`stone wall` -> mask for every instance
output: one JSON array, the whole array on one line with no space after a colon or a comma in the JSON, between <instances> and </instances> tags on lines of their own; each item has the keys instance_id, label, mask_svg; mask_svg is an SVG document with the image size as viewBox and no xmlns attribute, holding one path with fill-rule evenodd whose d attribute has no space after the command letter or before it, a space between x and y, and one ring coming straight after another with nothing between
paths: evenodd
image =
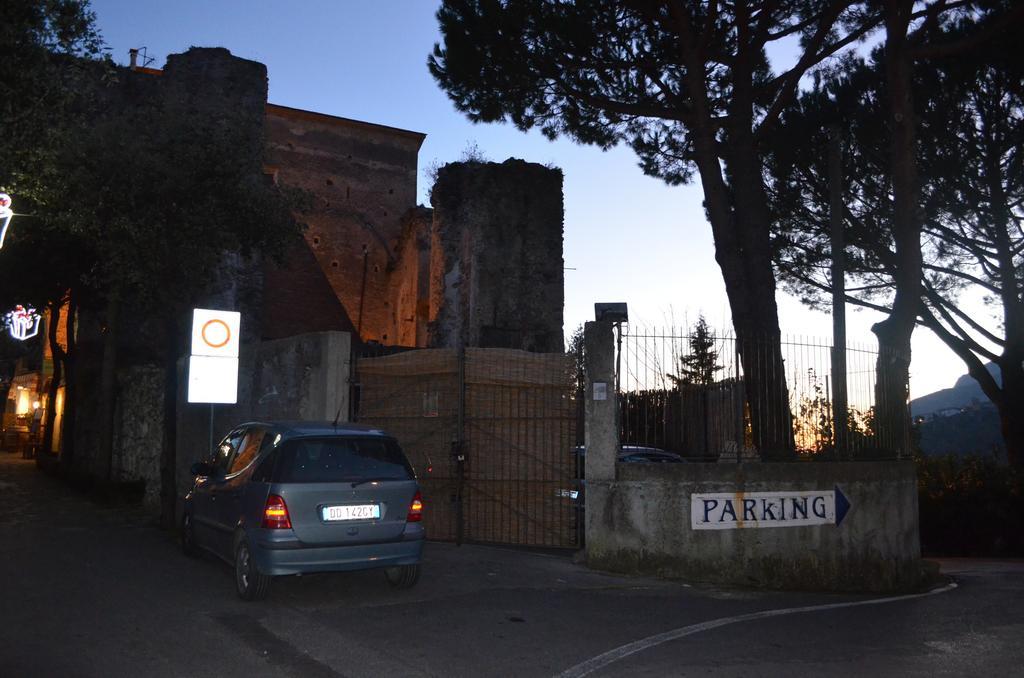
<instances>
[{"instance_id":1,"label":"stone wall","mask_svg":"<svg viewBox=\"0 0 1024 678\"><path fill-rule=\"evenodd\" d=\"M688 464L617 464L615 481L586 481L587 561L589 566L610 571L645 573L723 584L771 588L882 591L908 590L921 583L916 476L914 462ZM691 494L731 493L740 508L747 493L818 492L840 490L852 506L840 524L758 527L699 530L691 527Z\"/></svg>"},{"instance_id":2,"label":"stone wall","mask_svg":"<svg viewBox=\"0 0 1024 678\"><path fill-rule=\"evenodd\" d=\"M164 374L160 367L136 366L118 371L118 404L115 417L112 471L113 480L130 482L140 480L145 483L144 508L151 513L158 514L160 509L160 463L163 444L163 396Z\"/></svg>"},{"instance_id":3,"label":"stone wall","mask_svg":"<svg viewBox=\"0 0 1024 678\"><path fill-rule=\"evenodd\" d=\"M193 47L183 53L169 55L161 75L155 78L137 73L131 77L157 81L156 94L165 113L179 118L193 120L196 134L216 136L222 127L230 126L242 146L236 151L239 162L245 160L254 180L263 179L263 152L265 145L265 109L268 87L267 70L265 64L233 56L227 49ZM244 256L238 252L224 252L219 259L215 279L201 298L194 300L198 306L227 309L242 312L248 321L242 325L242 341L257 341L261 335L263 272L261 259L258 255ZM217 224L211 222L210 229L217 229Z\"/></svg>"},{"instance_id":4,"label":"stone wall","mask_svg":"<svg viewBox=\"0 0 1024 678\"><path fill-rule=\"evenodd\" d=\"M364 340L394 343L389 271L395 262L394 250L402 231L401 217L416 203L417 156L424 134L269 104L266 108L267 164L281 184L309 191L313 198L312 210L300 216L308 225L305 237L328 281Z\"/></svg>"},{"instance_id":5,"label":"stone wall","mask_svg":"<svg viewBox=\"0 0 1024 678\"><path fill-rule=\"evenodd\" d=\"M434 208L431 247L429 346L454 348L461 342L468 346L524 349L535 352L563 352L563 208L561 171L511 158L501 164L470 162L448 164L439 170L431 199Z\"/></svg>"}]
</instances>

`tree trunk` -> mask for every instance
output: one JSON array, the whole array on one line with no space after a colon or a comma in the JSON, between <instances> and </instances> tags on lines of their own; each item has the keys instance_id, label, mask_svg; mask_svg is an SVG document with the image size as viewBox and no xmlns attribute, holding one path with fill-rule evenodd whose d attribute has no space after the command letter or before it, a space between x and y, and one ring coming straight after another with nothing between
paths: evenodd
<instances>
[{"instance_id":1,"label":"tree trunk","mask_svg":"<svg viewBox=\"0 0 1024 678\"><path fill-rule=\"evenodd\" d=\"M782 351L770 238L770 218L764 184L763 161L754 132L754 114L756 98L754 87L755 71L761 51L751 29L750 7L743 3L736 3L737 53L733 64L734 90L729 109L730 122L725 157L732 196L732 223L742 274L733 276L736 290L728 292L732 308L740 356L743 366L754 443L764 460L783 460L793 458L795 451L792 424Z\"/></svg>"},{"instance_id":2,"label":"tree trunk","mask_svg":"<svg viewBox=\"0 0 1024 678\"><path fill-rule=\"evenodd\" d=\"M912 328L908 331L906 327L905 314L897 314L895 308L887 319L874 325L872 329L878 339L879 349L876 361L875 407L874 414L876 443L882 451L902 457L910 454L910 426L908 402L909 390L909 368L911 360L911 347L910 340Z\"/></svg>"},{"instance_id":3,"label":"tree trunk","mask_svg":"<svg viewBox=\"0 0 1024 678\"><path fill-rule=\"evenodd\" d=\"M694 99L692 127L695 159L701 179L707 213L714 237L716 259L722 272L738 341L738 350L744 369L746 397L750 409L753 440L763 459L791 458L794 450L793 436L781 346L769 236L769 227L759 159L755 156L744 162L738 159L744 154L738 153L731 158L733 195L723 176L717 141L706 98L703 61L691 53L688 57L687 76ZM744 150L752 153L754 141L749 124L736 126L729 142L748 145Z\"/></svg>"},{"instance_id":4,"label":"tree trunk","mask_svg":"<svg viewBox=\"0 0 1024 678\"><path fill-rule=\"evenodd\" d=\"M47 406L45 415L44 430L41 454L50 455L53 446L56 418L56 403L58 391L63 374L63 364L66 358L66 354L59 344L57 339L58 329L61 315L62 301L59 299L50 303L50 312L47 327L47 332L53 363L53 371L47 393Z\"/></svg>"},{"instance_id":5,"label":"tree trunk","mask_svg":"<svg viewBox=\"0 0 1024 678\"><path fill-rule=\"evenodd\" d=\"M998 405L1002 434L1007 454L1008 464L1018 468L1024 466L1024 368L1021 363L1024 358L1024 351L1014 351L1008 355L1006 352L999 362L1002 380L1002 398Z\"/></svg>"},{"instance_id":6,"label":"tree trunk","mask_svg":"<svg viewBox=\"0 0 1024 678\"><path fill-rule=\"evenodd\" d=\"M781 347L781 338L775 294L774 272L771 266L767 224L761 230L748 222L739 228L737 223L750 217L727 208L728 198L709 187L703 171L701 175L715 241L716 259L722 272L738 342L737 347L743 367L746 397L750 410L752 435L755 446L764 460L792 458L794 451L791 415ZM709 205L720 200L723 204L713 211ZM745 245L737 246L742 236Z\"/></svg>"},{"instance_id":7,"label":"tree trunk","mask_svg":"<svg viewBox=\"0 0 1024 678\"><path fill-rule=\"evenodd\" d=\"M160 468L161 488L160 492L161 502L161 511L160 524L165 529L175 529L177 522L177 476L176 441L178 382L178 314L172 311L168 315L165 328L166 342L164 361L163 417L163 431Z\"/></svg>"},{"instance_id":8,"label":"tree trunk","mask_svg":"<svg viewBox=\"0 0 1024 678\"><path fill-rule=\"evenodd\" d=\"M734 321L745 377L754 443L764 460L782 460L794 458L795 452L792 423L779 325L774 270L772 266L769 221L760 163L755 153L737 153L729 164L733 179L734 219L742 243L743 289L729 297L743 295L744 303L733 307ZM748 130L742 130L737 144L753 149L754 139Z\"/></svg>"},{"instance_id":9,"label":"tree trunk","mask_svg":"<svg viewBox=\"0 0 1024 678\"><path fill-rule=\"evenodd\" d=\"M73 288L68 295L68 310L65 322L67 345L65 356L65 386L64 409L62 421L63 433L61 440L60 459L61 466L66 469L71 469L74 463L75 449L74 445L75 403L75 397L77 390L75 383L76 375L75 365L76 347L76 334L77 296Z\"/></svg>"},{"instance_id":10,"label":"tree trunk","mask_svg":"<svg viewBox=\"0 0 1024 678\"><path fill-rule=\"evenodd\" d=\"M107 304L103 342L103 352L100 379L99 402L99 424L96 467L98 477L109 482L113 475L113 458L114 436L117 390L116 378L117 366L117 347L120 306L120 296L116 291L111 294Z\"/></svg>"},{"instance_id":11,"label":"tree trunk","mask_svg":"<svg viewBox=\"0 0 1024 678\"><path fill-rule=\"evenodd\" d=\"M907 33L913 2L886 3L886 71L891 132L890 160L894 207L893 222L896 268L894 276L896 289L892 310L886 319L874 325L872 329L879 341L879 355L876 363L875 410L876 435L880 444L901 456L909 454L909 411L907 405L912 334L915 327L921 296L922 258L920 239L921 225L919 214L915 141L915 118L911 87L911 64L907 43Z\"/></svg>"}]
</instances>

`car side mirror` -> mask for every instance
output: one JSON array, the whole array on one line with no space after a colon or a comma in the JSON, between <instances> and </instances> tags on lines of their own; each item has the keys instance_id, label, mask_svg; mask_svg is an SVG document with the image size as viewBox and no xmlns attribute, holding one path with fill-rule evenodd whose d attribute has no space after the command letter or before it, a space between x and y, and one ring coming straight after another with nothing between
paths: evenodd
<instances>
[{"instance_id":1,"label":"car side mirror","mask_svg":"<svg viewBox=\"0 0 1024 678\"><path fill-rule=\"evenodd\" d=\"M205 462L195 462L190 468L190 473L194 476L211 476L214 472L214 468Z\"/></svg>"}]
</instances>

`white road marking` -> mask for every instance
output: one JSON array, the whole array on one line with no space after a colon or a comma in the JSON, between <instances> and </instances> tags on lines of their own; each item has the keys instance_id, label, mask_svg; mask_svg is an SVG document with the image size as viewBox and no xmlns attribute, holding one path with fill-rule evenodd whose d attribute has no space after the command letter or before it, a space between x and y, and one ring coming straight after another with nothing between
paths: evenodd
<instances>
[{"instance_id":1,"label":"white road marking","mask_svg":"<svg viewBox=\"0 0 1024 678\"><path fill-rule=\"evenodd\" d=\"M844 608L883 604L925 597L947 592L957 588L957 583L951 583L946 586L923 593L840 603L768 610L712 620L675 629L630 643L601 654L574 666L559 674L556 678L581 678L629 656L677 639L736 623L787 615Z\"/></svg>"}]
</instances>

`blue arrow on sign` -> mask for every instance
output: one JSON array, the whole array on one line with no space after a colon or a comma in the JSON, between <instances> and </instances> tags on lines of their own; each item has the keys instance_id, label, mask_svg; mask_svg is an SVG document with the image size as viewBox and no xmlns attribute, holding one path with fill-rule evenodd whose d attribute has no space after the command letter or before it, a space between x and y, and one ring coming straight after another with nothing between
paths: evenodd
<instances>
[{"instance_id":1,"label":"blue arrow on sign","mask_svg":"<svg viewBox=\"0 0 1024 678\"><path fill-rule=\"evenodd\" d=\"M851 507L851 504L836 484L834 487L835 503L835 523L837 527L843 520Z\"/></svg>"}]
</instances>

